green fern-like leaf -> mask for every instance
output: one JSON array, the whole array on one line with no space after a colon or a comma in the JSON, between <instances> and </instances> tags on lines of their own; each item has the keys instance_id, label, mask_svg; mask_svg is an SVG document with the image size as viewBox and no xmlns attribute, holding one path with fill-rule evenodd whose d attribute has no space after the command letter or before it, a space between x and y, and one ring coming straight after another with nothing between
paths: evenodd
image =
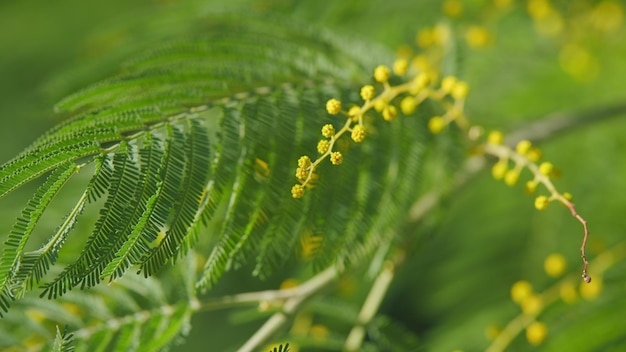
<instances>
[{"instance_id":1,"label":"green fern-like leaf","mask_svg":"<svg viewBox=\"0 0 626 352\"><path fill-rule=\"evenodd\" d=\"M12 230L8 238L4 244L4 248L0 260L0 308L5 311L8 307L9 299L13 294L11 287L13 284L12 276L19 270L21 258L24 254L25 246L29 239L38 221L46 208L60 189L69 179L76 170L76 165L71 163L55 170L35 193L33 197L29 202L26 208L22 211L22 215L14 225Z\"/></svg>"},{"instance_id":2,"label":"green fern-like leaf","mask_svg":"<svg viewBox=\"0 0 626 352\"><path fill-rule=\"evenodd\" d=\"M73 352L74 348L72 345L73 334L68 333L67 325L61 333L58 326L56 328L56 334L51 351L56 352Z\"/></svg>"},{"instance_id":3,"label":"green fern-like leaf","mask_svg":"<svg viewBox=\"0 0 626 352\"><path fill-rule=\"evenodd\" d=\"M426 142L422 120L408 117L391 125L373 124L370 138L359 146L341 145L347 156L342 167L319 166L323 181L302 200L292 199L289 190L294 181L293 168L299 156L312 153L322 124L338 122L327 115L322 106L330 96L356 102L358 87L368 80L370 70L379 60L374 52L354 52L341 37L290 23L250 17L247 22L223 14L201 23L185 40L173 40L156 49L134 56L119 74L71 95L57 105L57 109L70 117L37 140L18 157L0 167L0 198L46 173L67 175L58 169L78 162L83 170L95 170L84 192L54 235L37 251L26 253L8 251L0 267L0 278L23 294L35 284L43 285L42 296L59 297L75 287L93 287L103 280L119 279L134 265L147 277L186 254L199 238L213 245L197 287L204 288L215 284L225 271L252 260L256 261L255 275L266 276L297 252L319 269L335 261L348 263L371 253L389 235L408 204L413 200ZM66 257L67 266L48 283L43 280L77 221L87 214L84 209L98 210L98 218L79 255ZM301 248L308 238L314 238L319 249L307 252ZM20 233L11 236L10 243L27 243L30 236ZM0 298L0 307L5 311L12 297L7 290ZM203 224L218 230L206 234ZM29 226L35 226L39 217L33 215ZM46 202L35 200L42 212Z\"/></svg>"},{"instance_id":4,"label":"green fern-like leaf","mask_svg":"<svg viewBox=\"0 0 626 352\"><path fill-rule=\"evenodd\" d=\"M290 351L289 347L289 343L285 343L287 344L281 344L277 347L273 347L269 352L288 352Z\"/></svg>"}]
</instances>

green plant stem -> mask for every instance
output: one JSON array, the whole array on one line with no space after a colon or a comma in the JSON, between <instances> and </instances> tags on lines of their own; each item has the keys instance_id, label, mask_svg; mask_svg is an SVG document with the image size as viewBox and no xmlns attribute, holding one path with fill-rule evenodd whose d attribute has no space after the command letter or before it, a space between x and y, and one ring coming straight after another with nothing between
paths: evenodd
<instances>
[{"instance_id":1,"label":"green plant stem","mask_svg":"<svg viewBox=\"0 0 626 352\"><path fill-rule=\"evenodd\" d=\"M384 264L382 269L376 279L362 307L357 319L357 324L352 328L344 345L344 351L352 352L353 351L358 351L362 344L365 333L365 326L371 322L378 310L389 288L394 276L394 264L390 261L384 262Z\"/></svg>"},{"instance_id":2,"label":"green plant stem","mask_svg":"<svg viewBox=\"0 0 626 352\"><path fill-rule=\"evenodd\" d=\"M257 351L262 345L266 344L273 335L284 326L306 301L324 289L337 279L343 269L334 265L326 269L296 288L289 290L296 293L285 301L280 311L271 316L255 334L247 340L245 344L237 351L241 352L250 352Z\"/></svg>"}]
</instances>

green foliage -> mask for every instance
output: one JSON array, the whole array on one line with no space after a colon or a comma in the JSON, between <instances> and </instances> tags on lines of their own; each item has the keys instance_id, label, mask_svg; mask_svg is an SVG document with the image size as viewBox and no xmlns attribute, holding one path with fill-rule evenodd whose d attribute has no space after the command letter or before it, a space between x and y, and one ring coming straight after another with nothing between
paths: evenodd
<instances>
[{"instance_id":1,"label":"green foliage","mask_svg":"<svg viewBox=\"0 0 626 352\"><path fill-rule=\"evenodd\" d=\"M540 215L530 214L533 202L494 188L505 187L490 180L472 182L470 191L457 191L470 175L467 142L461 130L449 128L435 138L426 129L428 118L442 113L436 105L424 102L415 113L388 123L366 114L367 137L362 144L337 144L344 155L343 165L320 164L320 179L299 201L291 197L295 165L300 155L314 155L321 125L343 123L323 110L329 97L360 104L359 88L371 82L371 70L380 63L391 64L392 53L375 42L394 47L440 16L429 4L338 2L243 1L231 11L214 11L213 2L148 11L113 29L105 44L123 46L57 82L57 87L88 86L62 99L55 107L60 122L0 168L0 207L32 192L16 209L23 208L3 241L0 253L0 349L71 351L158 351L172 349L189 337L204 349L229 350L247 341L258 349L285 352L294 346L300 350L342 350L347 336L361 333L362 351L483 349L491 343L483 337L486 326L502 327L520 312L507 296L511 284L518 279L530 279L538 292L555 292L564 283L578 283L571 274L558 281L542 277L542 260L549 251L567 253L572 264L577 249L565 235L580 229L556 209ZM459 74L472 85L468 109L480 123L508 128L526 116L564 109L561 97L581 96L569 104L574 108L614 100L616 88L600 98L597 84L580 85L557 75L559 68L547 64L533 77L534 64L554 55L546 42L536 49L520 24L530 25L519 8L495 29L522 40L497 47L513 59L501 64L500 51L473 53L460 35L454 35L443 62L444 74ZM595 165L584 173L564 181L590 215L590 226L608 234L601 243L594 242L591 257L606 255L589 267L606 289L600 299L566 304L556 298L534 317L548 324L549 338L542 347L556 350L571 345L591 350L619 346L620 326L619 308L624 305L619 285L624 256L611 218L594 210L594 194L618 193L620 177L598 186L607 165ZM583 160L598 160L592 149L618 139L616 123L595 134L576 133L559 154L560 144L547 148L568 171L581 169L575 154L590 153ZM381 268L392 268L394 282L374 305L370 297L378 291ZM450 21L455 32L474 24L478 3L468 6L469 19ZM296 277L302 284L292 289L237 293L274 288L287 277ZM510 348L529 350L522 328L512 339ZM517 102L537 94L526 86L558 98ZM622 145L605 145L603 156L611 156ZM249 310L242 309L214 312L235 305L253 305ZM604 77L607 86L616 85L616 77ZM624 199L614 199L611 207L620 208ZM581 340L590 331L597 338ZM614 175L624 171L613 164ZM261 284L249 275L268 280ZM558 87L553 93L545 81ZM354 33L358 39L337 33Z\"/></svg>"},{"instance_id":2,"label":"green foliage","mask_svg":"<svg viewBox=\"0 0 626 352\"><path fill-rule=\"evenodd\" d=\"M288 343L284 345L282 344L281 344L277 347L272 348L270 351L271 352L289 352L289 345Z\"/></svg>"}]
</instances>

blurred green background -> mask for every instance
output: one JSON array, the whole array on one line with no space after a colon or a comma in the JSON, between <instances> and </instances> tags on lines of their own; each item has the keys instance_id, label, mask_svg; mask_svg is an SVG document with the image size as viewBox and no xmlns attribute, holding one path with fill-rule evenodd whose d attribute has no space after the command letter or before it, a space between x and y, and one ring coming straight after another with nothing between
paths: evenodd
<instances>
[{"instance_id":1,"label":"blurred green background","mask_svg":"<svg viewBox=\"0 0 626 352\"><path fill-rule=\"evenodd\" d=\"M182 20L189 14L218 11L273 12L381 45L381 50L394 50L404 43L414 44L415 34L424 26L431 26L446 18L439 1L292 1L286 0L190 1L158 0L90 2L74 0L47 1L0 1L0 162L5 162L63 117L54 115L52 107L60 98L113 72L129 54L171 35L169 23ZM414 230L423 239L400 269L381 312L397 319L418 337L425 351L482 350L489 344L487 331L502 328L520 312L509 296L510 285L519 280L528 280L540 292L558 282L544 273L543 262L549 253L561 253L567 260L567 272L577 276L580 269L579 251L582 229L563 207L553 206L543 212L537 212L519 186L512 188L493 180L486 169L443 203L435 218ZM508 132L554 112L590 109L626 102L626 30L624 25L608 34L578 36L567 27L561 35L553 37L538 34L526 10L527 2L514 2L506 11L493 15L494 1L462 1L464 11L458 18L445 19L461 30L478 23L490 31L494 42L478 51L461 46L457 74L472 86L466 113L474 123ZM564 176L556 181L558 189L573 192L578 211L588 220L591 231L589 255L590 260L625 240L626 216L626 120L624 115L594 122L541 143L545 157L562 170ZM599 341L605 350L626 350L626 264L620 257L603 273L590 273L604 284L600 295L591 300L579 299L571 305L559 301L545 310L539 318L548 325L548 338L538 349L560 351L565 344L572 344L582 351L594 349L593 341ZM233 318L230 311L195 316L189 344L180 350L221 350L237 346L259 325L258 321L236 327L224 323ZM563 47L574 42L593 56L592 77L581 79L563 69ZM282 277L264 283L250 277L247 270L226 276L225 282L213 293L246 291L279 285ZM0 202L0 230L6 234L20 207L14 203L25 200L17 196ZM600 2L554 2L563 11L565 22L574 20L575 4ZM514 340L511 350L522 351L535 349L521 335Z\"/></svg>"}]
</instances>

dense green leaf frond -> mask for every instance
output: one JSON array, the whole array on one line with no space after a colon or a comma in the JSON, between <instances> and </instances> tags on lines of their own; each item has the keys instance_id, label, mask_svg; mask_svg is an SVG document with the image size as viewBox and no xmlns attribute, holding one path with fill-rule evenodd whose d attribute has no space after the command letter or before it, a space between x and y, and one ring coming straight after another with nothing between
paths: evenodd
<instances>
[{"instance_id":1,"label":"dense green leaf frond","mask_svg":"<svg viewBox=\"0 0 626 352\"><path fill-rule=\"evenodd\" d=\"M77 221L77 217L81 214L84 209L86 201L86 194L84 193L71 211L66 217L64 222L59 227L54 235L39 249L35 251L27 252L23 255L19 269L13 279L16 292L16 297L20 297L28 290L32 289L34 284L40 282L51 266L55 264L58 257L58 253L65 243L70 233L73 229Z\"/></svg>"},{"instance_id":2,"label":"dense green leaf frond","mask_svg":"<svg viewBox=\"0 0 626 352\"><path fill-rule=\"evenodd\" d=\"M287 344L280 344L279 346L275 347L274 347L268 352L288 352L290 351L289 347L289 343L285 343Z\"/></svg>"},{"instance_id":3,"label":"dense green leaf frond","mask_svg":"<svg viewBox=\"0 0 626 352\"><path fill-rule=\"evenodd\" d=\"M16 158L0 167L0 199L4 197L9 193L30 181L45 174L46 173L57 168L66 163L74 161L82 157L95 154L100 151L100 147L93 139L97 137L106 137L102 140L107 140L115 132L107 131L111 133L98 134L93 132L85 134L71 143L67 141L62 140L52 144L46 145L41 148L36 148Z\"/></svg>"},{"instance_id":4,"label":"dense green leaf frond","mask_svg":"<svg viewBox=\"0 0 626 352\"><path fill-rule=\"evenodd\" d=\"M80 256L70 265L50 284L45 287L49 296L54 297L79 284L83 287L91 287L99 282L102 269L111 259L112 253L115 253L122 242L121 238L129 224L129 211L134 205L134 193L137 186L139 177L137 168L131 160L133 156L133 148L122 142L113 159L113 170L108 197L101 211L93 233L87 242Z\"/></svg>"},{"instance_id":5,"label":"dense green leaf frond","mask_svg":"<svg viewBox=\"0 0 626 352\"><path fill-rule=\"evenodd\" d=\"M191 120L188 137L184 146L172 144L170 158L178 159L184 163L170 170L170 174L180 176L180 186L176 192L177 198L174 202L170 216L172 220L168 222L165 235L156 248L143 260L142 268L148 276L155 272L170 259L175 260L177 255L186 252L188 248L184 241L190 233L190 227L199 220L203 194L207 185L210 169L210 155L208 145L208 137L205 130L198 121ZM181 133L174 130L174 141L183 139Z\"/></svg>"},{"instance_id":6,"label":"dense green leaf frond","mask_svg":"<svg viewBox=\"0 0 626 352\"><path fill-rule=\"evenodd\" d=\"M187 260L174 270L166 272L161 279L127 276L110 285L100 285L90 290L78 292L73 291L56 300L42 300L29 297L15 303L15 309L8 315L0 326L0 337L12 331L12 338L0 340L0 348L24 350L26 341L38 341L38 345L28 347L33 350L51 351L55 343L64 345L64 350L89 351L103 350L110 351L161 351L176 343L189 332L191 315L197 307L194 303L195 295L188 296L186 292L178 289L182 286L188 286L188 276L193 274L195 268L187 263L194 260L191 254ZM55 337L55 326L67 326L66 330L60 334L62 338Z\"/></svg>"},{"instance_id":7,"label":"dense green leaf frond","mask_svg":"<svg viewBox=\"0 0 626 352\"><path fill-rule=\"evenodd\" d=\"M150 250L149 246L156 236L156 230L163 223L149 224L149 220L155 220L151 216L154 210L159 189L159 171L163 154L160 140L147 133L145 137L144 147L139 151L141 162L141 178L140 187L137 187L134 197L136 203L131 211L132 215L128 222L128 226L123 230L129 234L121 234L122 238L126 239L123 245L115 254L114 258L106 267L101 274L101 278L109 277L113 279L122 275L130 266L139 262L141 257Z\"/></svg>"},{"instance_id":8,"label":"dense green leaf frond","mask_svg":"<svg viewBox=\"0 0 626 352\"><path fill-rule=\"evenodd\" d=\"M11 276L19 269L20 263L20 259L24 253L25 246L34 230L35 226L45 210L57 193L75 172L77 168L75 164L71 163L64 167L60 167L51 174L35 193L13 227L5 243L0 261L0 310L6 311L8 299L12 294L10 291L12 283Z\"/></svg>"},{"instance_id":9,"label":"dense green leaf frond","mask_svg":"<svg viewBox=\"0 0 626 352\"><path fill-rule=\"evenodd\" d=\"M5 194L65 162L95 162L95 174L66 222L46 246L46 250L25 254L26 270L18 282L38 282L56 259L56 251L49 251L62 243L85 206L100 208L97 221L82 250L53 281L45 284L43 294L55 298L77 286L90 288L104 279L118 279L134 264L148 277L186 253L200 235L214 244L198 287L212 286L223 273L256 257L255 275L267 276L295 253L320 268L335 261L350 262L356 251L369 253L402 215L401 209L413 199L409 188L416 183L421 158L423 122L409 118L393 131L386 125L374 125L371 138L357 147L346 143L339 147L347 155L342 167L320 166L323 181L302 200L293 200L289 192L295 161L302 155L312 155L322 123L337 123L322 109L327 99L334 96L351 102L357 99L358 86L366 81L373 57L345 49L341 40L297 25L254 19L244 25L227 16L213 21L206 31L193 33L185 40L175 40L130 60L119 74L66 98L56 107L71 116L32 144L22 155L2 167L0 175L8 181ZM203 234L202 223L218 230L214 234Z\"/></svg>"},{"instance_id":10,"label":"dense green leaf frond","mask_svg":"<svg viewBox=\"0 0 626 352\"><path fill-rule=\"evenodd\" d=\"M52 347L51 351L56 352L73 352L74 348L72 345L73 334L67 332L67 325L62 332L60 331L58 325L56 328L56 333L54 341Z\"/></svg>"}]
</instances>

